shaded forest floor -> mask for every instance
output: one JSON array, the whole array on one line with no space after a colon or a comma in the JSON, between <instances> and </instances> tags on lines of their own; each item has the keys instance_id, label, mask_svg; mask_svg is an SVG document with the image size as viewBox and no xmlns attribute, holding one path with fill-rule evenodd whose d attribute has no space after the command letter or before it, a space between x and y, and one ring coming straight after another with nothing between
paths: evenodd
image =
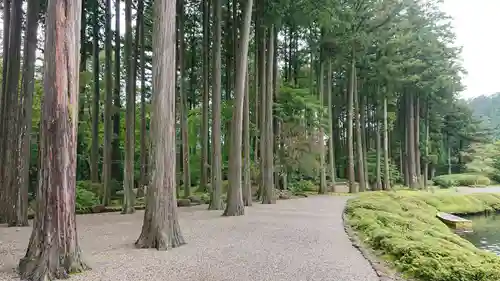
<instances>
[{"instance_id":1,"label":"shaded forest floor","mask_svg":"<svg viewBox=\"0 0 500 281\"><path fill-rule=\"evenodd\" d=\"M315 196L310 198L278 201L277 205L264 205L258 204L246 209L246 215L242 217L221 217L221 211L206 211L206 206L198 206L190 208L180 208L180 222L183 234L188 244L168 252L160 252L153 250L136 249L132 246L141 231L143 211L130 215L112 213L77 216L80 243L85 259L93 269L82 274L72 276L70 280L101 281L135 281L139 280L226 281L240 280L271 281L337 281L374 281L379 280L370 265L352 245L344 230L342 219L342 213L348 196ZM31 229L27 228L8 228L0 225L0 281L18 280L13 270L19 259L24 255Z\"/></svg>"}]
</instances>

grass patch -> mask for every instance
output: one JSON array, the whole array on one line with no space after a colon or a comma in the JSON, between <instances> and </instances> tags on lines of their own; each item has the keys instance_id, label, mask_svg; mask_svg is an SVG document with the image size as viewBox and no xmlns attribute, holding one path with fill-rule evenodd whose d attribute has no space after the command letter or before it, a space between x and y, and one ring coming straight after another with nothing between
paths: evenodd
<instances>
[{"instance_id":1,"label":"grass patch","mask_svg":"<svg viewBox=\"0 0 500 281\"><path fill-rule=\"evenodd\" d=\"M466 195L450 194L433 194L421 192L400 191L402 192L374 192L362 194L348 202L345 212L348 225L356 232L363 243L374 250L406 276L428 281L487 281L500 280L500 258L494 254L478 249L468 241L457 235L435 216L438 211L463 214L500 210L500 195L483 193Z\"/></svg>"},{"instance_id":2,"label":"grass patch","mask_svg":"<svg viewBox=\"0 0 500 281\"><path fill-rule=\"evenodd\" d=\"M491 180L487 177L479 174L463 173L464 174L459 174L443 175L433 178L434 184L443 188L446 188L458 186L468 186L472 187L483 186L487 186L491 184Z\"/></svg>"}]
</instances>

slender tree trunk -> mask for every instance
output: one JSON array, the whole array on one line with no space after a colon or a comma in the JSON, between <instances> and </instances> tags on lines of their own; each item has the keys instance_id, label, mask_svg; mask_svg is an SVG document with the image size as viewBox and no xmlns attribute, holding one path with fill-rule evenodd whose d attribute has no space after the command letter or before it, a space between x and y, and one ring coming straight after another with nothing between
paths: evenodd
<instances>
[{"instance_id":1,"label":"slender tree trunk","mask_svg":"<svg viewBox=\"0 0 500 281\"><path fill-rule=\"evenodd\" d=\"M112 45L111 22L111 0L106 0L105 15L105 83L106 91L104 113L104 139L103 162L103 178L104 188L102 196L102 204L106 206L109 204L111 192L111 176L112 154L112 115L113 97L112 74Z\"/></svg>"},{"instance_id":2,"label":"slender tree trunk","mask_svg":"<svg viewBox=\"0 0 500 281\"><path fill-rule=\"evenodd\" d=\"M384 189L387 190L391 189L390 173L389 162L389 147L388 126L388 122L387 101L387 97L384 97L383 114L383 120L384 124L383 131L383 139L384 145L383 143L384 155Z\"/></svg>"},{"instance_id":3,"label":"slender tree trunk","mask_svg":"<svg viewBox=\"0 0 500 281\"><path fill-rule=\"evenodd\" d=\"M356 148L358 164L358 170L359 191L364 192L366 189L366 182L364 170L363 150L362 145L363 147L363 143L361 132L361 120L359 101L359 95L357 87L357 78L355 78L353 84L354 82L354 111L356 116L355 121L356 119L356 143L357 147Z\"/></svg>"},{"instance_id":4,"label":"slender tree trunk","mask_svg":"<svg viewBox=\"0 0 500 281\"><path fill-rule=\"evenodd\" d=\"M217 210L222 209L221 195L222 191L222 167L221 122L221 100L222 96L221 89L221 75L222 77L221 62L222 57L221 53L222 21L222 0L213 0L213 38L213 54L212 109L212 148L211 171L211 198L209 206L209 210Z\"/></svg>"},{"instance_id":5,"label":"slender tree trunk","mask_svg":"<svg viewBox=\"0 0 500 281\"><path fill-rule=\"evenodd\" d=\"M447 158L448 170L448 174L450 175L452 174L451 157L451 151L450 138L448 135L447 140Z\"/></svg>"},{"instance_id":6,"label":"slender tree trunk","mask_svg":"<svg viewBox=\"0 0 500 281\"><path fill-rule=\"evenodd\" d=\"M92 14L93 36L93 68L92 66L94 85L94 92L92 112L92 136L90 168L91 174L91 182L99 182L99 122L100 118L99 114L100 104L100 71L99 67L100 63L99 53L100 55L99 38L100 25L99 12L99 1L92 1Z\"/></svg>"},{"instance_id":7,"label":"slender tree trunk","mask_svg":"<svg viewBox=\"0 0 500 281\"><path fill-rule=\"evenodd\" d=\"M426 103L425 118L425 151L424 172L423 178L424 184L424 188L427 189L428 187L429 167L429 149L430 151L429 145L430 147L429 138L429 134L430 130L429 125L430 125L429 118L429 110L430 110L429 106L429 102L428 99Z\"/></svg>"},{"instance_id":8,"label":"slender tree trunk","mask_svg":"<svg viewBox=\"0 0 500 281\"><path fill-rule=\"evenodd\" d=\"M144 24L143 9L144 1L140 0L139 5L140 7L138 12L140 16L140 22L139 20L140 27L139 31L140 37L140 60L141 72L140 76L141 82L141 95L140 122L140 161L141 165L140 169L140 183L138 187L137 194L137 198L144 197L144 190L148 183L147 173L148 171L147 166L148 160L147 139L146 116L146 80L145 73L146 69L145 54L145 43Z\"/></svg>"},{"instance_id":9,"label":"slender tree trunk","mask_svg":"<svg viewBox=\"0 0 500 281\"><path fill-rule=\"evenodd\" d=\"M243 111L244 99L245 77L247 69L250 26L253 0L248 0L244 2L243 16L243 20L241 24L239 44L239 53L237 57L237 63L235 95L235 99L232 122L231 137L229 160L229 185L227 195L227 204L223 216L236 216L244 214L244 209L242 197L241 176L242 157L241 153L242 147L242 131ZM272 178L272 169L271 176Z\"/></svg>"},{"instance_id":10,"label":"slender tree trunk","mask_svg":"<svg viewBox=\"0 0 500 281\"><path fill-rule=\"evenodd\" d=\"M328 60L327 83L327 89L328 111L328 127L329 133L328 131L329 138L328 142L329 162L329 169L332 192L336 192L336 174L335 155L335 151L333 139L333 120L332 87L332 63L331 59Z\"/></svg>"},{"instance_id":11,"label":"slender tree trunk","mask_svg":"<svg viewBox=\"0 0 500 281\"><path fill-rule=\"evenodd\" d=\"M261 199L264 191L264 174L265 166L264 162L265 140L265 134L266 102L266 93L267 85L268 81L266 75L266 39L266 30L264 26L264 21L261 15L259 22L260 22L259 35L259 60L260 64L259 69L259 79L260 83L259 85L260 109L259 131L260 137L259 149L260 165L259 185L258 198ZM265 2L262 0L258 4L258 8L260 12L263 12Z\"/></svg>"},{"instance_id":12,"label":"slender tree trunk","mask_svg":"<svg viewBox=\"0 0 500 281\"><path fill-rule=\"evenodd\" d=\"M20 146L19 160L20 168L19 166L18 180L19 192L17 200L16 217L15 221L17 226L28 226L28 191L30 184L29 175L31 155L31 143L33 100L34 88L35 82L34 78L37 42L38 16L40 5L39 0L33 0L28 2L27 9L26 38L24 42L24 53L22 87L22 108L20 118L22 121L20 136L21 145Z\"/></svg>"},{"instance_id":13,"label":"slender tree trunk","mask_svg":"<svg viewBox=\"0 0 500 281\"><path fill-rule=\"evenodd\" d=\"M267 70L266 74L267 78L267 84L266 82L267 89L265 95L265 101L262 106L265 108L264 123L264 134L263 138L264 142L264 148L262 151L262 155L264 168L261 172L263 173L263 189L262 204L275 204L274 187L274 174L273 151L273 92L273 68L274 70L273 60L275 48L274 47L274 25L269 27L268 37L267 64L266 62Z\"/></svg>"},{"instance_id":14,"label":"slender tree trunk","mask_svg":"<svg viewBox=\"0 0 500 281\"><path fill-rule=\"evenodd\" d=\"M124 185L124 197L122 209L122 214L130 214L135 212L134 205L134 191L133 193L134 183L135 133L135 85L133 84L135 75L133 71L134 66L133 63L134 57L132 53L132 25L131 27L132 16L131 12L132 0L126 0L125 15L125 60L126 75L127 79L126 84L126 95L127 99L126 103L125 150Z\"/></svg>"},{"instance_id":15,"label":"slender tree trunk","mask_svg":"<svg viewBox=\"0 0 500 281\"><path fill-rule=\"evenodd\" d=\"M414 123L415 125L414 114L413 97L412 93L407 93L407 105L406 109L408 116L408 147L408 170L409 184L412 189L417 188L416 169L415 168L416 164L415 149L415 132Z\"/></svg>"},{"instance_id":16,"label":"slender tree trunk","mask_svg":"<svg viewBox=\"0 0 500 281\"><path fill-rule=\"evenodd\" d=\"M417 185L420 189L422 186L422 182L421 175L422 177L421 167L420 156L421 158L420 147L420 99L417 95L417 97L415 97L414 107L415 106L414 110L415 120L414 118L415 124L414 122L415 133L414 131L415 137L415 169Z\"/></svg>"},{"instance_id":17,"label":"slender tree trunk","mask_svg":"<svg viewBox=\"0 0 500 281\"><path fill-rule=\"evenodd\" d=\"M243 189L243 202L245 206L251 206L252 204L251 174L250 171L251 158L250 151L250 116L249 93L249 72L247 69L246 79L244 103L243 114Z\"/></svg>"},{"instance_id":18,"label":"slender tree trunk","mask_svg":"<svg viewBox=\"0 0 500 281\"><path fill-rule=\"evenodd\" d=\"M114 95L114 101L113 101L115 113L113 117L113 130L114 134L112 142L112 173L112 178L118 181L121 181L122 175L121 169L122 165L122 159L120 145L121 123L120 121L121 117L121 96L120 98L121 90L121 61L120 56L121 42L120 27L121 21L120 16L121 10L120 5L121 1L116 1L115 10L115 48L114 52L115 58L115 66Z\"/></svg>"},{"instance_id":19,"label":"slender tree trunk","mask_svg":"<svg viewBox=\"0 0 500 281\"><path fill-rule=\"evenodd\" d=\"M355 58L355 53L353 49L352 53L350 75L350 82L348 96L347 121L347 135L348 157L348 171L349 193L357 193L359 188L360 187L356 187L355 181L354 158L354 151L353 128L354 106L354 90L356 77Z\"/></svg>"},{"instance_id":20,"label":"slender tree trunk","mask_svg":"<svg viewBox=\"0 0 500 281\"><path fill-rule=\"evenodd\" d=\"M375 129L375 136L376 156L376 181L375 185L377 191L382 189L381 170L381 138L380 125L381 127L380 121L378 117L379 110L376 109L377 112L375 114L377 115L375 123L376 128Z\"/></svg>"},{"instance_id":21,"label":"slender tree trunk","mask_svg":"<svg viewBox=\"0 0 500 281\"><path fill-rule=\"evenodd\" d=\"M318 191L319 194L326 194L327 190L325 162L325 149L324 134L324 130L322 125L319 130L319 140L318 140L320 148L320 185ZM320 55L320 68L318 77L319 85L318 93L319 97L320 104L322 111L324 108L324 67L325 63L323 61L323 55ZM321 111L319 115L320 120L324 119L323 118L323 114Z\"/></svg>"},{"instance_id":22,"label":"slender tree trunk","mask_svg":"<svg viewBox=\"0 0 500 281\"><path fill-rule=\"evenodd\" d=\"M203 21L203 70L203 79L202 124L202 139L201 144L202 148L201 159L201 172L200 191L204 192L207 190L208 178L209 138L209 67L209 58L210 34L209 30L210 26L209 20L210 14L210 1L201 1Z\"/></svg>"},{"instance_id":23,"label":"slender tree trunk","mask_svg":"<svg viewBox=\"0 0 500 281\"><path fill-rule=\"evenodd\" d=\"M370 186L369 185L369 181L367 163L367 142L366 133L367 129L366 124L366 97L367 96L363 97L358 96L359 100L359 111L360 125L361 141L363 168L365 184L366 187Z\"/></svg>"},{"instance_id":24,"label":"slender tree trunk","mask_svg":"<svg viewBox=\"0 0 500 281\"><path fill-rule=\"evenodd\" d=\"M79 66L81 0L49 0L47 8L44 68L44 98L42 107L39 182L37 194L37 210L33 225L33 229L25 256L19 261L19 271L21 278L36 281L41 281L68 278L70 274L80 272L88 268L82 260L80 248L78 243L75 216L76 155L78 112Z\"/></svg>"},{"instance_id":25,"label":"slender tree trunk","mask_svg":"<svg viewBox=\"0 0 500 281\"><path fill-rule=\"evenodd\" d=\"M155 20L153 22L153 82L154 92L152 105L151 136L151 165L153 169L151 182L147 190L147 202L141 234L135 244L139 248L155 248L159 250L168 250L185 244L178 221L176 194L176 160L175 112L176 96L175 84L176 76L176 61L176 44L175 40L176 24L176 1L154 1Z\"/></svg>"}]
</instances>

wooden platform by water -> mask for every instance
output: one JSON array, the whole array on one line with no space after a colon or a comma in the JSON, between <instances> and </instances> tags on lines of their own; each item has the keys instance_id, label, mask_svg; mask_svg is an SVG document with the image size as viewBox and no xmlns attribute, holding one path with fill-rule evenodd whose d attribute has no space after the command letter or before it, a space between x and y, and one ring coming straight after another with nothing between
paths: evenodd
<instances>
[{"instance_id":1,"label":"wooden platform by water","mask_svg":"<svg viewBox=\"0 0 500 281\"><path fill-rule=\"evenodd\" d=\"M472 221L452 214L441 212L439 212L436 216L442 221L449 226L457 230L466 231L472 231Z\"/></svg>"}]
</instances>

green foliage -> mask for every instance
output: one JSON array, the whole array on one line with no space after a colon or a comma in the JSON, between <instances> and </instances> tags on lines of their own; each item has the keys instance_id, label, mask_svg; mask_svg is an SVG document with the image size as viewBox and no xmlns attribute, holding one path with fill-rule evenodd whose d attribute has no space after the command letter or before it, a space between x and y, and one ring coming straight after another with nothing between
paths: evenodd
<instances>
[{"instance_id":1,"label":"green foliage","mask_svg":"<svg viewBox=\"0 0 500 281\"><path fill-rule=\"evenodd\" d=\"M90 190L89 189L93 188L87 182L77 182L76 191L76 210L79 211L84 211L88 210L92 207L99 204L99 202L98 198L96 194Z\"/></svg>"},{"instance_id":2,"label":"green foliage","mask_svg":"<svg viewBox=\"0 0 500 281\"><path fill-rule=\"evenodd\" d=\"M308 180L300 180L289 183L289 187L290 191L295 194L296 193L301 193L311 191L317 191L318 189L317 185L313 182Z\"/></svg>"},{"instance_id":3,"label":"green foliage","mask_svg":"<svg viewBox=\"0 0 500 281\"><path fill-rule=\"evenodd\" d=\"M492 194L455 195L434 195L427 193L398 191L400 192L376 192L366 193L349 201L346 210L347 222L358 234L364 243L378 252L400 271L407 275L421 280L432 281L463 281L468 280L483 281L500 280L500 257L476 248L474 245L458 236L443 223L435 217L438 211L457 213L472 213L496 210L500 209L500 195Z\"/></svg>"},{"instance_id":4,"label":"green foliage","mask_svg":"<svg viewBox=\"0 0 500 281\"><path fill-rule=\"evenodd\" d=\"M486 186L492 184L489 178L485 176L478 174L469 174L465 173L463 174L459 174L443 175L433 178L434 183L438 186L445 188L460 186L468 186L472 187L481 186Z\"/></svg>"},{"instance_id":5,"label":"green foliage","mask_svg":"<svg viewBox=\"0 0 500 281\"><path fill-rule=\"evenodd\" d=\"M367 159L368 179L370 184L376 183L376 165L377 167L376 158L376 150L372 150L367 153ZM401 175L399 170L397 166L389 158L389 173L391 185L398 182L401 182ZM385 178L385 168L383 155L382 153L380 161L381 181L383 182Z\"/></svg>"}]
</instances>

